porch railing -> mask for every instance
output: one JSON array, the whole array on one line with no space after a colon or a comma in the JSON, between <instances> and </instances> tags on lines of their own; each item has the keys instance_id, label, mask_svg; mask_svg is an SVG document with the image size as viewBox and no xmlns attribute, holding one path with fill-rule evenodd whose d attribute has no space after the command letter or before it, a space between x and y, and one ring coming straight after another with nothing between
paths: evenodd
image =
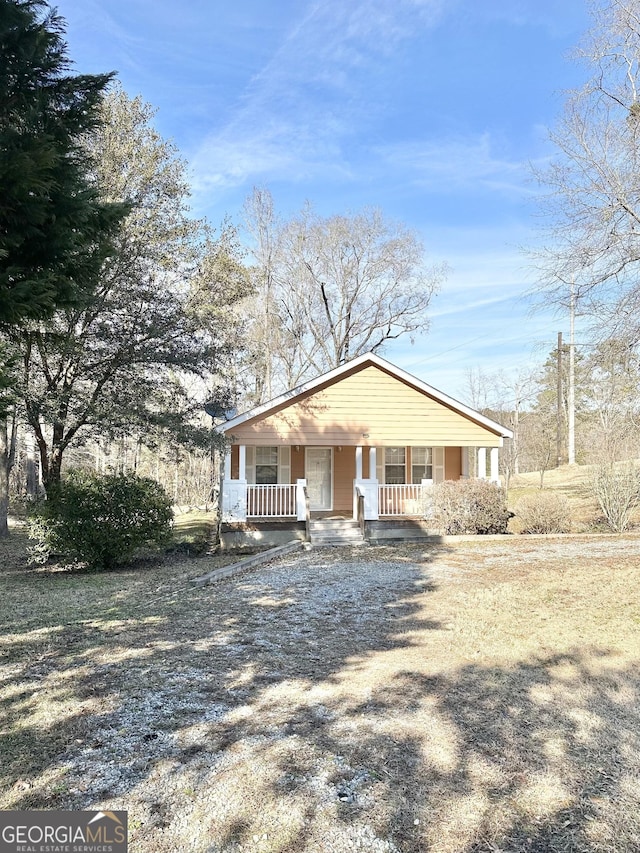
<instances>
[{"instance_id":1,"label":"porch railing","mask_svg":"<svg viewBox=\"0 0 640 853\"><path fill-rule=\"evenodd\" d=\"M264 485L248 485L247 490L247 517L297 517L296 484L266 484Z\"/></svg>"},{"instance_id":2,"label":"porch railing","mask_svg":"<svg viewBox=\"0 0 640 853\"><path fill-rule=\"evenodd\" d=\"M378 511L381 516L425 516L427 493L428 487L418 484L387 484L378 486Z\"/></svg>"}]
</instances>

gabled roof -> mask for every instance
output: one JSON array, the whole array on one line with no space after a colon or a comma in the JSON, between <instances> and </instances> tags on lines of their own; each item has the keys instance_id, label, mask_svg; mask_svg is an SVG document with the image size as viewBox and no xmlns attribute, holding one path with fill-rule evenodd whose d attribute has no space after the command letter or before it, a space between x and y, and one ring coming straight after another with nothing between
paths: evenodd
<instances>
[{"instance_id":1,"label":"gabled roof","mask_svg":"<svg viewBox=\"0 0 640 853\"><path fill-rule=\"evenodd\" d=\"M222 434L230 433L234 428L251 420L265 416L295 402L299 398L322 387L336 383L343 375L352 373L356 370L372 364L419 391L503 437L512 438L514 432L458 401L373 353L366 353L314 379L304 383L267 402L256 407L216 427L216 431Z\"/></svg>"}]
</instances>

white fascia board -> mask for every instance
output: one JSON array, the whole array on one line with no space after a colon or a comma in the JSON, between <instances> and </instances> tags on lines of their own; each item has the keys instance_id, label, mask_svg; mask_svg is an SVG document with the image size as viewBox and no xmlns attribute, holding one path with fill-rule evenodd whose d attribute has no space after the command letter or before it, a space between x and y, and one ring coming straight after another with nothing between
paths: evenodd
<instances>
[{"instance_id":1,"label":"white fascia board","mask_svg":"<svg viewBox=\"0 0 640 853\"><path fill-rule=\"evenodd\" d=\"M266 414L301 395L309 392L320 386L337 380L344 374L365 363L370 363L377 366L431 397L504 437L512 438L514 432L481 414L373 353L366 353L318 377L299 386L216 427L217 432L224 434L247 421Z\"/></svg>"}]
</instances>

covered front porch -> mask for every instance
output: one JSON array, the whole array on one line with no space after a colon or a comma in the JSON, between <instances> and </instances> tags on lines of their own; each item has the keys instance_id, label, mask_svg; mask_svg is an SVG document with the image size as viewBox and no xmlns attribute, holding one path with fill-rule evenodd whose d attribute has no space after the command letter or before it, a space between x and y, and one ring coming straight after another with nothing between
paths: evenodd
<instances>
[{"instance_id":1,"label":"covered front porch","mask_svg":"<svg viewBox=\"0 0 640 853\"><path fill-rule=\"evenodd\" d=\"M472 477L499 482L498 465L498 447L404 445L384 447L361 445L255 445L233 444L226 456L222 492L222 523L290 521L305 522L311 519L333 517L369 520L400 518L424 518L428 516L431 490L434 483Z\"/></svg>"}]
</instances>

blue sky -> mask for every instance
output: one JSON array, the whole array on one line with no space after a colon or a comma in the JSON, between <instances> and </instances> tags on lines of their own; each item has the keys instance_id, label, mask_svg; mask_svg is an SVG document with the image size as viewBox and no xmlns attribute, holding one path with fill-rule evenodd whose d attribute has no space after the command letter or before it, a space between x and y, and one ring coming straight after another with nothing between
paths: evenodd
<instances>
[{"instance_id":1,"label":"blue sky","mask_svg":"<svg viewBox=\"0 0 640 853\"><path fill-rule=\"evenodd\" d=\"M515 371L542 360L555 343L558 331L568 332L566 319L530 313L523 296L536 279L521 248L536 241L535 192L528 164L543 165L554 152L547 135L561 111L564 91L581 83L587 72L568 57L589 25L585 0L260 0L189 0L181 5L165 0L60 0L56 7L67 22L68 51L78 72L116 71L129 95L140 95L158 109L156 124L162 135L172 138L191 167L194 212L218 224L226 215L239 222L243 203L254 186L268 186L282 215L296 212L308 199L323 216L374 206L418 231L425 244L427 259L449 263L450 275L431 305L432 330L414 343L396 342L382 354L437 388L464 399L469 369Z\"/></svg>"}]
</instances>

